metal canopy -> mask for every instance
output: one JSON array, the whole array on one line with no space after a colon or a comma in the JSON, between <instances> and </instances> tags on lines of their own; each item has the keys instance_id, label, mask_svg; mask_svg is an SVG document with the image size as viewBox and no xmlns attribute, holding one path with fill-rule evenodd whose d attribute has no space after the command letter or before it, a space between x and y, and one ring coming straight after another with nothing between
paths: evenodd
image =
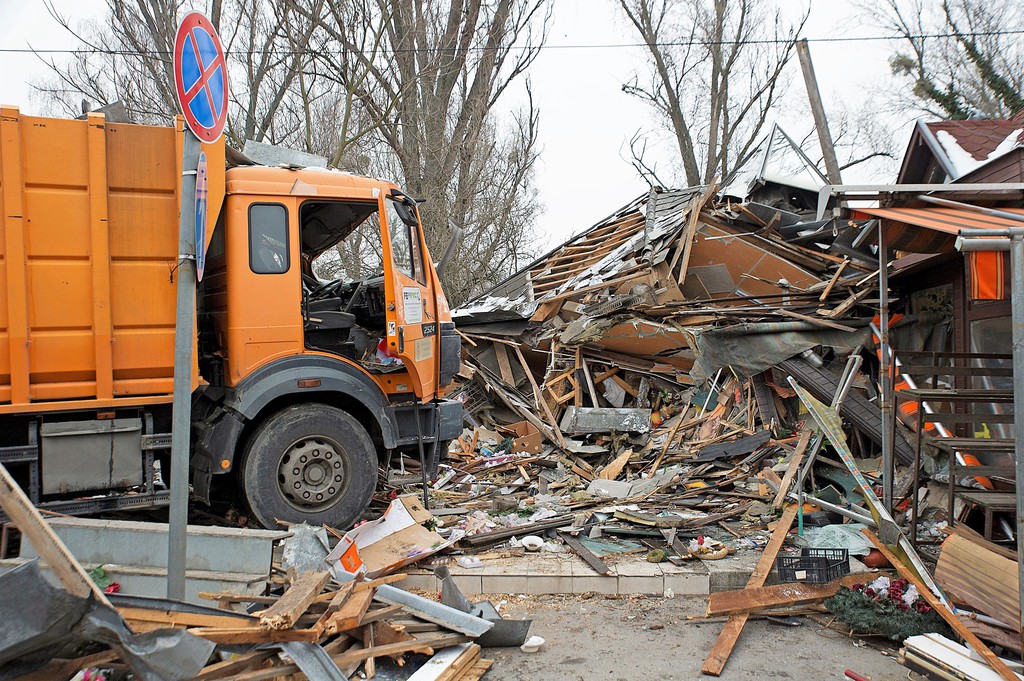
<instances>
[{"instance_id":1,"label":"metal canopy","mask_svg":"<svg viewBox=\"0 0 1024 681\"><path fill-rule=\"evenodd\" d=\"M984 214L961 208L924 206L914 207L856 208L856 213L883 219L883 227L886 233L886 241L889 248L917 253L945 253L954 251L956 238L966 229L1006 229L1020 226L1024 216L1024 208L1005 208L1000 211L1018 216L1014 219L1000 215Z\"/></svg>"}]
</instances>

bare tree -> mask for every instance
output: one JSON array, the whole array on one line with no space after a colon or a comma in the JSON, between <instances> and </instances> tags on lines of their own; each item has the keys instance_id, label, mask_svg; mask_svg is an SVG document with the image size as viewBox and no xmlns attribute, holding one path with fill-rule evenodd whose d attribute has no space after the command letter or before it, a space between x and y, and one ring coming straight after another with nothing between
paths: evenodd
<instances>
[{"instance_id":1,"label":"bare tree","mask_svg":"<svg viewBox=\"0 0 1024 681\"><path fill-rule=\"evenodd\" d=\"M763 135L768 114L786 86L783 70L794 50L794 40L806 20L806 11L793 23L785 21L779 10L772 11L765 0L619 0L620 6L645 45L651 67L650 79L633 78L622 90L649 103L664 120L676 144L686 184L700 184L728 174L734 166L743 161ZM649 177L653 167L642 157L646 150L642 139L636 137L631 145L637 169Z\"/></svg>"},{"instance_id":2,"label":"bare tree","mask_svg":"<svg viewBox=\"0 0 1024 681\"><path fill-rule=\"evenodd\" d=\"M940 118L961 119L973 117L996 118L1008 117L1024 107L1024 48L1015 32L1024 29L1024 7L1015 0L945 0L940 4L918 0L886 0L862 5L864 15L902 39L902 47L889 59L892 72L911 85L909 92L903 89L895 93L899 104L911 106Z\"/></svg>"},{"instance_id":3,"label":"bare tree","mask_svg":"<svg viewBox=\"0 0 1024 681\"><path fill-rule=\"evenodd\" d=\"M108 0L107 22L78 31L49 5L50 12L85 48L66 62L50 61L52 77L36 85L53 110L77 115L82 96L98 104L121 100L137 122L165 122L177 108L171 86L170 55L178 15L191 8L207 9L219 27L228 55L231 90L228 137L237 146L250 139L295 147L326 156L332 166L393 178L414 195L428 200L421 208L430 250L438 255L448 243L450 221L462 228L465 238L446 276L446 290L453 304L514 270L532 249L528 236L540 207L532 195L539 117L527 87L522 109L506 107L510 87L523 80L545 39L550 17L549 0L213 0L208 9L191 0ZM372 253L359 244L349 254L339 251L337 264ZM360 269L352 262L344 270Z\"/></svg>"},{"instance_id":4,"label":"bare tree","mask_svg":"<svg viewBox=\"0 0 1024 681\"><path fill-rule=\"evenodd\" d=\"M439 255L449 239L449 220L460 227L465 237L445 276L445 290L454 304L517 268L528 247L526 237L540 208L531 196L536 153L538 114L529 95L524 109L499 116L499 102L532 64L546 36L550 15L547 0L375 0L375 10L364 1L333 7L323 26L340 49L336 62L355 60L363 66L355 71L339 63L331 69L346 91L353 91L370 119L378 126L373 134L386 144L388 154L376 157L378 173L401 179L408 192L428 200L421 208L430 250ZM378 50L366 50L365 36L353 28L367 21L384 21Z\"/></svg>"},{"instance_id":5,"label":"bare tree","mask_svg":"<svg viewBox=\"0 0 1024 681\"><path fill-rule=\"evenodd\" d=\"M329 95L330 82L323 81L324 88L308 68L311 58L307 45L316 41L317 22L307 19L320 13L327 0L291 0L282 3L269 0L213 0L211 16L221 27L220 33L228 59L230 102L226 135L239 148L247 138L308 148L307 115L315 100ZM133 122L166 124L177 110L173 84L171 57L178 19L191 8L206 9L198 3L175 0L108 0L106 21L80 29L48 3L47 8L56 21L78 42L77 50L67 62L49 58L50 76L33 85L53 113L78 115L82 97L96 106L121 101Z\"/></svg>"}]
</instances>

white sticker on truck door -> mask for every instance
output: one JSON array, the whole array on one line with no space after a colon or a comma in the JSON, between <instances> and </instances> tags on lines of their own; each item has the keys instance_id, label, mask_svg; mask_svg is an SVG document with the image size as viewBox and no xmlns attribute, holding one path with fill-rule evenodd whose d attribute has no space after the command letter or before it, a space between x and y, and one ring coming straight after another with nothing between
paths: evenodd
<instances>
[{"instance_id":1,"label":"white sticker on truck door","mask_svg":"<svg viewBox=\"0 0 1024 681\"><path fill-rule=\"evenodd\" d=\"M423 313L420 288L415 287L403 287L403 313L405 324L418 324L422 323L423 317Z\"/></svg>"}]
</instances>

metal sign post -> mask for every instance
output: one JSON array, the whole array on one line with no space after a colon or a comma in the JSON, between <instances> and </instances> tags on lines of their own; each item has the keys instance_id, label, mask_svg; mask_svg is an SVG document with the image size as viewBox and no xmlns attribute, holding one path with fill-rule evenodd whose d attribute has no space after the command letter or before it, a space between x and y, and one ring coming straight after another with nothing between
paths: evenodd
<instances>
[{"instance_id":1,"label":"metal sign post","mask_svg":"<svg viewBox=\"0 0 1024 681\"><path fill-rule=\"evenodd\" d=\"M225 56L218 36L210 21L202 13L192 12L184 17L178 27L173 56L175 91L188 128L184 133L181 192L179 198L179 243L173 395L167 596L172 599L183 600L185 596L185 581L190 463L192 382L194 366L193 351L195 340L196 286L197 276L201 278L205 255L207 188L207 169L200 142L213 143L221 138L227 115L227 77Z\"/></svg>"},{"instance_id":2,"label":"metal sign post","mask_svg":"<svg viewBox=\"0 0 1024 681\"><path fill-rule=\"evenodd\" d=\"M179 254L177 266L177 289L171 457L168 571L167 597L172 599L183 600L185 596L185 571L187 536L190 444L195 301L196 297L195 236L195 202L188 199L196 194L196 173L200 152L200 141L187 129L184 134L179 232Z\"/></svg>"}]
</instances>

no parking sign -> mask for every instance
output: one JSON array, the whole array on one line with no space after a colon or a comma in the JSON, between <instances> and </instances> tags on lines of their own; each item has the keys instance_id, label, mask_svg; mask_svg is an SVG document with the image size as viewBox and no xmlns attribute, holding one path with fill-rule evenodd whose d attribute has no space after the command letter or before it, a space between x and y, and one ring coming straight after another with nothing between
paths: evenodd
<instances>
[{"instance_id":1,"label":"no parking sign","mask_svg":"<svg viewBox=\"0 0 1024 681\"><path fill-rule=\"evenodd\" d=\"M199 12L191 12L182 19L176 35L173 58L175 88L179 105L190 130L203 142L212 143L221 137L226 121L228 97L226 62L222 46L216 31L209 19Z\"/></svg>"}]
</instances>

